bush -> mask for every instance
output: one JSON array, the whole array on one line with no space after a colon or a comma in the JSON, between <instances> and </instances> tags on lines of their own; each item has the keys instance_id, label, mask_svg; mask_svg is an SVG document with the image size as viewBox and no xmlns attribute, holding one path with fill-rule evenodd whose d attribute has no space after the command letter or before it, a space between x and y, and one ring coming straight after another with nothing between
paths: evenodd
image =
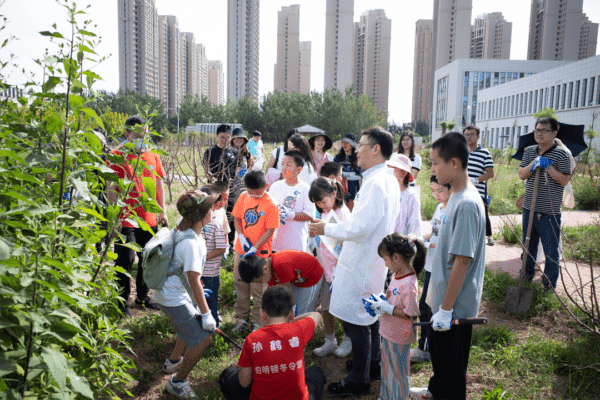
<instances>
[{"instance_id":1,"label":"bush","mask_svg":"<svg viewBox=\"0 0 600 400\"><path fill-rule=\"evenodd\" d=\"M600 224L572 227L562 227L561 231L567 238L570 242L570 246L566 240L563 241L563 251L566 258L571 259L575 258L578 261L588 264L590 255L588 250L591 248L595 266L600 262L600 248L597 243L600 243ZM571 245L573 250L571 252Z\"/></svg>"},{"instance_id":2,"label":"bush","mask_svg":"<svg viewBox=\"0 0 600 400\"><path fill-rule=\"evenodd\" d=\"M222 268L220 275L219 300L219 306L231 304L235 303L236 297L234 290L233 283L234 279L233 272L228 271L226 268ZM230 258L234 258L231 255Z\"/></svg>"},{"instance_id":3,"label":"bush","mask_svg":"<svg viewBox=\"0 0 600 400\"><path fill-rule=\"evenodd\" d=\"M515 219L512 219L512 222L504 223L501 232L502 236L506 242L513 244L519 244L522 238L523 232L522 225L517 223Z\"/></svg>"},{"instance_id":4,"label":"bush","mask_svg":"<svg viewBox=\"0 0 600 400\"><path fill-rule=\"evenodd\" d=\"M580 182L580 180L576 180L572 184L573 191L576 202L576 208L580 210L600 210L600 188L594 185L590 185L589 178L586 183L584 177L583 181L585 182ZM576 181L579 184L575 184Z\"/></svg>"},{"instance_id":5,"label":"bush","mask_svg":"<svg viewBox=\"0 0 600 400\"><path fill-rule=\"evenodd\" d=\"M424 146L420 153L419 153L422 159L422 165L421 170L422 170L426 168L430 170L432 165L430 155L430 146Z\"/></svg>"}]
</instances>

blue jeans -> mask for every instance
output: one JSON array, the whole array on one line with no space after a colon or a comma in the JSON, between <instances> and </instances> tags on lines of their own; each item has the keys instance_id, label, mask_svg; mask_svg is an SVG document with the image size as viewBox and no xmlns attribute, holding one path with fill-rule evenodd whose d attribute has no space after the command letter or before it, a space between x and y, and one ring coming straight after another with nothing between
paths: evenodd
<instances>
[{"instance_id":1,"label":"blue jeans","mask_svg":"<svg viewBox=\"0 0 600 400\"><path fill-rule=\"evenodd\" d=\"M344 321L343 324L345 334L350 338L352 345L352 354L353 368L345 379L347 383L365 384L370 382L370 369L371 363L379 363L381 360L381 353L379 329L379 318L374 324L365 326L357 325Z\"/></svg>"},{"instance_id":2,"label":"blue jeans","mask_svg":"<svg viewBox=\"0 0 600 400\"><path fill-rule=\"evenodd\" d=\"M543 278L543 283L547 288L551 283L552 287L556 287L557 280L559 276L559 252L558 248L559 244L561 220L561 214L551 215L535 212L533 220L532 231L530 234L529 248L529 252L526 263L526 269L525 278L532 279L535 274L535 268L539 241L541 240L546 260L545 263L544 272L548 279ZM530 214L530 210L523 208L523 246L526 240Z\"/></svg>"},{"instance_id":3,"label":"blue jeans","mask_svg":"<svg viewBox=\"0 0 600 400\"><path fill-rule=\"evenodd\" d=\"M428 290L428 286L431 276L431 272L426 271L425 279L423 285L423 291L419 301L419 310L420 314L419 316L420 322L430 322L430 315L434 314L428 304L427 306L426 299ZM421 326L421 332L418 345L419 349L424 351L428 351L428 347L426 344L427 332L430 326ZM431 254L433 255L433 251Z\"/></svg>"},{"instance_id":4,"label":"blue jeans","mask_svg":"<svg viewBox=\"0 0 600 400\"><path fill-rule=\"evenodd\" d=\"M217 323L217 327L219 326L219 322L217 309L218 301L218 295L220 283L220 277L202 277L203 284L203 288L212 290L212 292L207 300L208 305L212 315Z\"/></svg>"}]
</instances>

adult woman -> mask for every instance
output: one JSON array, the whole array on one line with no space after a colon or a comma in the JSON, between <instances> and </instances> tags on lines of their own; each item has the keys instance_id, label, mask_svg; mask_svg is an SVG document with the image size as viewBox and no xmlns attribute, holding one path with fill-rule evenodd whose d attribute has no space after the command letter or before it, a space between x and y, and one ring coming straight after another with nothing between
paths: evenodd
<instances>
[{"instance_id":1,"label":"adult woman","mask_svg":"<svg viewBox=\"0 0 600 400\"><path fill-rule=\"evenodd\" d=\"M331 149L333 144L331 139L323 132L321 133L314 133L308 141L311 149L313 158L316 166L316 172L319 177L321 168L324 163L333 161L333 157L326 152Z\"/></svg>"},{"instance_id":2,"label":"adult woman","mask_svg":"<svg viewBox=\"0 0 600 400\"><path fill-rule=\"evenodd\" d=\"M302 170L297 178L305 182L309 185L317 178L317 169L311 152L309 143L305 137L298 133L296 133L289 138L288 143L288 150L297 150L302 154L305 164Z\"/></svg>"},{"instance_id":3,"label":"adult woman","mask_svg":"<svg viewBox=\"0 0 600 400\"><path fill-rule=\"evenodd\" d=\"M422 160L419 154L415 153L415 146L414 137L411 132L404 132L401 136L397 151L398 153L406 155L410 159L412 163L411 172L415 180L415 182L420 171Z\"/></svg>"},{"instance_id":4,"label":"adult woman","mask_svg":"<svg viewBox=\"0 0 600 400\"><path fill-rule=\"evenodd\" d=\"M233 131L230 143L237 151L237 155L235 169L236 172L231 187L230 197L234 203L245 188L243 178L248 170L252 170L254 162L250 152L247 147L248 139L245 135L245 132L240 128L235 128Z\"/></svg>"},{"instance_id":5,"label":"adult woman","mask_svg":"<svg viewBox=\"0 0 600 400\"><path fill-rule=\"evenodd\" d=\"M347 182L348 191L344 199L348 208L352 211L353 207L353 203L360 186L362 168L359 167L356 152L358 146L356 142L356 138L354 134L348 131L341 140L342 142L342 147L339 153L335 156L333 161L342 165L342 176Z\"/></svg>"}]
</instances>

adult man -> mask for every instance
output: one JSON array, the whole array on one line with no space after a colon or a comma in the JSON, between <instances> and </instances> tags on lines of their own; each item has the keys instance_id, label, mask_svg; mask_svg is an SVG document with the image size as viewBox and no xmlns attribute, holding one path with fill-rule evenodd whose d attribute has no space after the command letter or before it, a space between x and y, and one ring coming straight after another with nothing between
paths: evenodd
<instances>
[{"instance_id":1,"label":"adult man","mask_svg":"<svg viewBox=\"0 0 600 400\"><path fill-rule=\"evenodd\" d=\"M332 292L329 313L343 321L344 331L350 337L352 344L352 368L348 376L341 381L329 384L328 391L335 396L362 395L371 394L370 376L376 378L380 365L379 320L367 313L361 299L373 293L382 292L387 271L383 259L376 254L378 246L384 237L394 232L395 224L400 211L400 188L393 175L389 173L386 163L393 151L393 142L392 135L380 127L364 130L358 144L358 164L363 170L363 183L356 196L354 208L350 218L338 224L327 224L321 221L310 224L311 235L323 235L344 241L344 246L340 254L332 283Z\"/></svg>"},{"instance_id":2,"label":"adult man","mask_svg":"<svg viewBox=\"0 0 600 400\"><path fill-rule=\"evenodd\" d=\"M123 146L128 142L134 144L137 154L127 154L125 164L109 164L110 168L114 170L120 179L133 179L135 185L124 202L128 205L121 213L120 223L121 233L126 239L126 243L134 242L143 248L153 235L137 225L132 221L127 219L132 213L144 220L156 233L158 223L168 226L168 221L165 213L156 214L147 212L137 201L145 189L141 178L149 178L154 181L156 188L156 201L163 210L165 210L164 198L164 188L161 178L165 175L161 161L159 156L149 151L147 147L143 142L143 136L139 133L140 127L144 135L148 132L148 127L142 117L136 115L129 118L125 121L126 130L124 135L127 140L109 153L113 155L123 156ZM142 253L138 253L138 265L136 277L136 287L137 293L135 303L151 309L158 309L158 305L148 296L148 289L143 279L143 260ZM115 242L115 253L118 255L114 265L121 267L130 273L135 255L135 251L122 245L121 237ZM130 278L122 272L116 272L118 283L121 289L120 295L121 299L120 309L125 317L131 317L128 300L130 295ZM107 195L109 203L115 203L119 189L114 184L109 186ZM138 158L145 162L145 168L134 175ZM133 126L139 126L136 131Z\"/></svg>"},{"instance_id":3,"label":"adult man","mask_svg":"<svg viewBox=\"0 0 600 400\"><path fill-rule=\"evenodd\" d=\"M568 183L571 177L571 166L569 154L563 147L557 146L554 140L558 134L559 126L558 122L552 118L545 117L537 120L535 126L534 137L538 145L526 147L518 172L521 180L527 179L525 197L523 207L523 244L528 234L530 239L526 265L526 279L532 280L535 273L535 264L540 237L546 258L543 283L547 290L555 288L559 273L559 244L561 220L561 207L563 200L564 188ZM531 210L532 199L535 179L533 175L538 166L540 170L540 175L535 210ZM527 232L530 211L535 213L531 233Z\"/></svg>"},{"instance_id":4,"label":"adult man","mask_svg":"<svg viewBox=\"0 0 600 400\"><path fill-rule=\"evenodd\" d=\"M487 244L493 247L494 243L492 236L492 229L488 211L487 198L487 180L493 178L494 174L494 166L493 159L490 152L485 148L478 144L480 133L478 126L468 126L463 129L463 134L469 146L469 159L467 168L470 181L474 184L482 198L485 210L486 224L486 230Z\"/></svg>"},{"instance_id":5,"label":"adult man","mask_svg":"<svg viewBox=\"0 0 600 400\"><path fill-rule=\"evenodd\" d=\"M210 181L218 180L230 183L236 172L236 164L237 150L229 146L232 132L231 126L226 124L221 124L217 129L217 143L209 149L206 150L203 156L202 164L206 174Z\"/></svg>"},{"instance_id":6,"label":"adult man","mask_svg":"<svg viewBox=\"0 0 600 400\"><path fill-rule=\"evenodd\" d=\"M250 152L254 159L253 170L258 171L262 170L262 167L264 162L263 151L264 145L261 139L261 133L258 131L254 131L252 135L252 139L248 142L247 146Z\"/></svg>"}]
</instances>

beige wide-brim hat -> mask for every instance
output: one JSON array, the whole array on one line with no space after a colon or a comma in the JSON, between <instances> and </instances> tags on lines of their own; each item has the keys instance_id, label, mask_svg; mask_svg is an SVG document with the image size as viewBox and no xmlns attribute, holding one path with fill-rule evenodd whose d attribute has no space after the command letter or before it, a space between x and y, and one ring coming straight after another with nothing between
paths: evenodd
<instances>
[{"instance_id":1,"label":"beige wide-brim hat","mask_svg":"<svg viewBox=\"0 0 600 400\"><path fill-rule=\"evenodd\" d=\"M394 153L391 158L387 162L387 166L391 168L397 168L408 172L408 177L409 175L408 181L413 183L414 178L411 172L412 164L411 160L406 155L398 153Z\"/></svg>"}]
</instances>

